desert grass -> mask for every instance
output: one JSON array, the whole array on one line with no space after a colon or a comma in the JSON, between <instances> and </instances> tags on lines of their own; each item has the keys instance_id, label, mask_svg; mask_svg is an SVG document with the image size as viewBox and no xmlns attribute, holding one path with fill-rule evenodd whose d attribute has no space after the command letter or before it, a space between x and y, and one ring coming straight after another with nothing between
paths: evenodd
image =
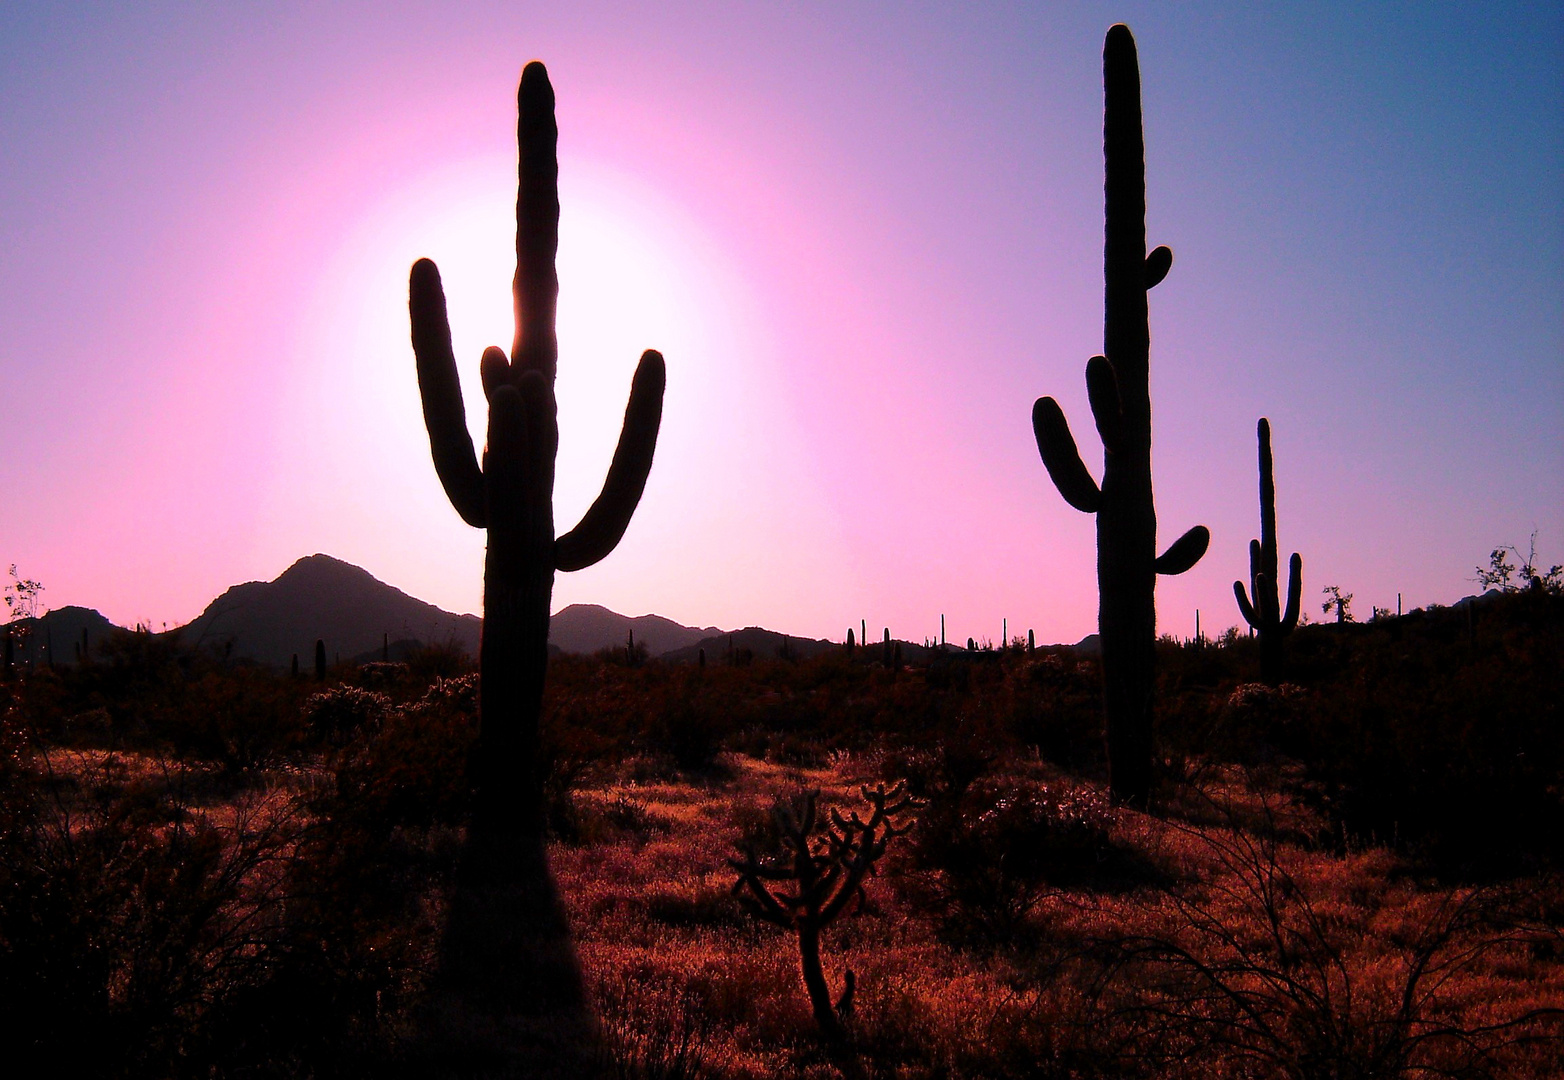
<instances>
[{"instance_id":1,"label":"desert grass","mask_svg":"<svg viewBox=\"0 0 1564 1080\"><path fill-rule=\"evenodd\" d=\"M1004 947L975 948L949 935L906 885L914 870L902 858L868 884L861 910L825 936L824 959L834 990L850 966L857 974L853 1043L871 1075L906 1077L1104 1075L1277 1077L1438 1075L1542 1077L1555 1074L1564 987L1557 926L1549 926L1539 884L1518 890L1443 887L1417 877L1385 848L1336 853L1296 839L1313 832L1307 811L1233 778L1195 798L1188 818L1114 811L1113 841L1158 869L1140 887L1099 889L1088 883L1047 891ZM791 939L749 918L736 902L729 859L774 801L817 788L826 803L851 804L865 763L838 759L825 768L799 768L730 755L727 781L715 783L608 781L580 790L587 814L616 815L623 825L592 844L554 847L553 863L621 1076L763 1077L838 1075L816 1035Z\"/></svg>"}]
</instances>

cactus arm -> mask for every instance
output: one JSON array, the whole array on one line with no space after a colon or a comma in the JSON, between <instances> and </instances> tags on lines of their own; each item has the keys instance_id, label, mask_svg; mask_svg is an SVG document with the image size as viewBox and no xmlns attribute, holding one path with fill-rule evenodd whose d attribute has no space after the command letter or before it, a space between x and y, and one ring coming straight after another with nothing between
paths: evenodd
<instances>
[{"instance_id":1,"label":"cactus arm","mask_svg":"<svg viewBox=\"0 0 1564 1080\"><path fill-rule=\"evenodd\" d=\"M1204 526L1197 525L1191 528L1177 540L1160 556L1154 562L1155 571L1159 574L1170 576L1181 574L1193 567L1205 553L1209 545L1210 537L1209 530Z\"/></svg>"},{"instance_id":2,"label":"cactus arm","mask_svg":"<svg viewBox=\"0 0 1564 1080\"><path fill-rule=\"evenodd\" d=\"M1259 590L1258 579L1262 572L1261 553L1261 545L1259 539L1252 539L1250 543L1250 594L1253 599L1256 611L1260 610Z\"/></svg>"},{"instance_id":3,"label":"cactus arm","mask_svg":"<svg viewBox=\"0 0 1564 1080\"><path fill-rule=\"evenodd\" d=\"M1256 576L1256 609L1260 617L1261 622L1257 629L1266 634L1273 630L1279 623L1275 583L1268 574L1262 572Z\"/></svg>"},{"instance_id":4,"label":"cactus arm","mask_svg":"<svg viewBox=\"0 0 1564 1080\"><path fill-rule=\"evenodd\" d=\"M445 300L438 269L432 261L420 258L411 269L409 287L409 309L420 394L436 472L453 507L467 524L480 528L487 526L483 481L468 428L453 351Z\"/></svg>"},{"instance_id":5,"label":"cactus arm","mask_svg":"<svg viewBox=\"0 0 1564 1080\"><path fill-rule=\"evenodd\" d=\"M496 389L510 381L510 362L505 350L497 346L489 346L484 352L480 361L480 377L486 399L491 399Z\"/></svg>"},{"instance_id":6,"label":"cactus arm","mask_svg":"<svg viewBox=\"0 0 1564 1080\"><path fill-rule=\"evenodd\" d=\"M1145 286L1148 290L1159 284L1164 280L1172 265L1173 255L1171 249L1164 245L1155 248L1147 257L1145 263Z\"/></svg>"},{"instance_id":7,"label":"cactus arm","mask_svg":"<svg viewBox=\"0 0 1564 1080\"><path fill-rule=\"evenodd\" d=\"M1035 403L1033 411L1033 428L1040 454L1050 476L1063 498L1074 508L1087 513L1095 513L1101 504L1101 492L1084 465L1061 409L1052 397L1042 397Z\"/></svg>"},{"instance_id":8,"label":"cactus arm","mask_svg":"<svg viewBox=\"0 0 1564 1080\"><path fill-rule=\"evenodd\" d=\"M1111 452L1119 446L1122 417L1122 410L1117 381L1111 363L1102 355L1092 357L1086 368L1086 380L1090 406L1104 447Z\"/></svg>"},{"instance_id":9,"label":"cactus arm","mask_svg":"<svg viewBox=\"0 0 1564 1080\"><path fill-rule=\"evenodd\" d=\"M1284 633L1291 632L1296 626L1299 618L1302 583L1302 561L1299 553L1293 553L1289 561L1289 583L1286 610L1280 627Z\"/></svg>"},{"instance_id":10,"label":"cactus arm","mask_svg":"<svg viewBox=\"0 0 1564 1080\"><path fill-rule=\"evenodd\" d=\"M1248 598L1242 581L1235 580L1233 584L1235 597L1243 617L1251 627L1258 627L1258 615Z\"/></svg>"},{"instance_id":11,"label":"cactus arm","mask_svg":"<svg viewBox=\"0 0 1564 1080\"><path fill-rule=\"evenodd\" d=\"M793 919L761 881L756 867L730 859L730 865L740 872L741 878L734 891L747 888L749 895L739 895L740 902L756 917L784 928L793 928Z\"/></svg>"},{"instance_id":12,"label":"cactus arm","mask_svg":"<svg viewBox=\"0 0 1564 1080\"><path fill-rule=\"evenodd\" d=\"M659 431L665 385L665 367L661 354L649 349L642 356L633 380L622 432L603 489L578 525L555 542L554 563L560 571L575 571L594 564L611 552L621 539L640 500L650 470Z\"/></svg>"}]
</instances>

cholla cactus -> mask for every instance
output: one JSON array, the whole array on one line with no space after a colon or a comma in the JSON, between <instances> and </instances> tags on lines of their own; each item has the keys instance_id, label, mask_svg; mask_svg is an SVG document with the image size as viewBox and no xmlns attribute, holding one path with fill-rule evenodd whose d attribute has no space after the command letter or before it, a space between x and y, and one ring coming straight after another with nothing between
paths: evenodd
<instances>
[{"instance_id":1,"label":"cholla cactus","mask_svg":"<svg viewBox=\"0 0 1564 1080\"><path fill-rule=\"evenodd\" d=\"M851 969L845 973L843 994L833 1005L820 960L820 932L844 913L852 900L862 899L863 885L893 838L905 834L914 824L910 814L923 805L906 793L904 784L859 789L870 811L866 820L856 810L847 815L834 808L821 815L818 789L777 803L772 814L781 852L763 859L751 844L742 860L729 860L740 876L734 887L745 907L757 918L794 932L799 944L803 980L816 1019L827 1038L838 1042L846 1036L843 1021L850 1016L855 977Z\"/></svg>"}]
</instances>

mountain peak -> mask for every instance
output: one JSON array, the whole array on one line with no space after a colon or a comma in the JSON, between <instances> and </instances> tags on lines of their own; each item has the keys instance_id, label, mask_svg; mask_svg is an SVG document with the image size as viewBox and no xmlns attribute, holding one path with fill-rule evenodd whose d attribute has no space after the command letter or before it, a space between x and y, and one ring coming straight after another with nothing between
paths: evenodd
<instances>
[{"instance_id":1,"label":"mountain peak","mask_svg":"<svg viewBox=\"0 0 1564 1080\"><path fill-rule=\"evenodd\" d=\"M453 642L476 656L481 622L476 616L451 614L380 581L363 568L319 552L298 560L271 582L251 582L228 589L182 630L184 640L192 644L222 644L235 654L277 666L288 665L293 655L312 656L315 640L324 640L329 655L353 656L379 649L384 641L414 640L426 643Z\"/></svg>"},{"instance_id":2,"label":"mountain peak","mask_svg":"<svg viewBox=\"0 0 1564 1080\"><path fill-rule=\"evenodd\" d=\"M270 584L278 584L288 581L330 579L379 582L368 571L355 565L323 553L317 553L297 559Z\"/></svg>"}]
</instances>

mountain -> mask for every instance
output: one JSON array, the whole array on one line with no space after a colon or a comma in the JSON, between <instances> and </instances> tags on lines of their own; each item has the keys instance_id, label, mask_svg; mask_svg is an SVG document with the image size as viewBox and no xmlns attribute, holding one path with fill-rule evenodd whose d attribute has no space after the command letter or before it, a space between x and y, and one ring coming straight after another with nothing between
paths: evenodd
<instances>
[{"instance_id":1,"label":"mountain","mask_svg":"<svg viewBox=\"0 0 1564 1080\"><path fill-rule=\"evenodd\" d=\"M393 659L402 659L419 644L453 643L476 657L482 621L474 615L456 615L405 594L358 567L320 553L298 560L273 582L248 582L231 587L179 631L183 644L216 649L232 656L279 667L288 666L294 653L305 666L312 664L316 639L324 640L329 658L357 662L380 658L387 642ZM550 650L586 654L627 643L629 632L655 656L690 645L722 632L715 627L691 628L654 614L630 618L598 605L577 604L563 609L551 618Z\"/></svg>"},{"instance_id":2,"label":"mountain","mask_svg":"<svg viewBox=\"0 0 1564 1080\"><path fill-rule=\"evenodd\" d=\"M79 650L85 630L89 649L95 649L111 634L121 629L96 610L78 606L66 606L51 610L36 619L22 620L17 629L25 632L25 643L15 652L18 663L30 660L37 664L48 663L52 651L54 663L61 664L78 662Z\"/></svg>"},{"instance_id":3,"label":"mountain","mask_svg":"<svg viewBox=\"0 0 1564 1080\"><path fill-rule=\"evenodd\" d=\"M626 645L633 631L635 643L646 646L648 654L655 657L696 644L704 639L723 633L717 627L691 628L657 615L627 617L595 604L573 604L552 615L550 627L550 643L567 653L590 654L608 647L620 647Z\"/></svg>"},{"instance_id":4,"label":"mountain","mask_svg":"<svg viewBox=\"0 0 1564 1080\"><path fill-rule=\"evenodd\" d=\"M820 639L799 638L758 627L749 627L732 632L717 632L685 647L662 654L661 659L677 663L696 662L701 649L705 650L709 663L726 658L730 647L736 653L747 650L755 657L770 658L782 655L785 641L787 653L796 658L808 658L829 650L843 648L840 644Z\"/></svg>"},{"instance_id":5,"label":"mountain","mask_svg":"<svg viewBox=\"0 0 1564 1080\"><path fill-rule=\"evenodd\" d=\"M393 641L415 640L426 643L453 643L476 656L482 620L472 615L456 615L412 597L380 581L361 568L322 554L299 559L273 582L251 582L233 586L211 603L200 616L179 630L185 645L217 648L229 654L275 666L287 666L296 653L304 665L312 664L316 639L325 641L328 658L348 658L379 650L387 636Z\"/></svg>"}]
</instances>

